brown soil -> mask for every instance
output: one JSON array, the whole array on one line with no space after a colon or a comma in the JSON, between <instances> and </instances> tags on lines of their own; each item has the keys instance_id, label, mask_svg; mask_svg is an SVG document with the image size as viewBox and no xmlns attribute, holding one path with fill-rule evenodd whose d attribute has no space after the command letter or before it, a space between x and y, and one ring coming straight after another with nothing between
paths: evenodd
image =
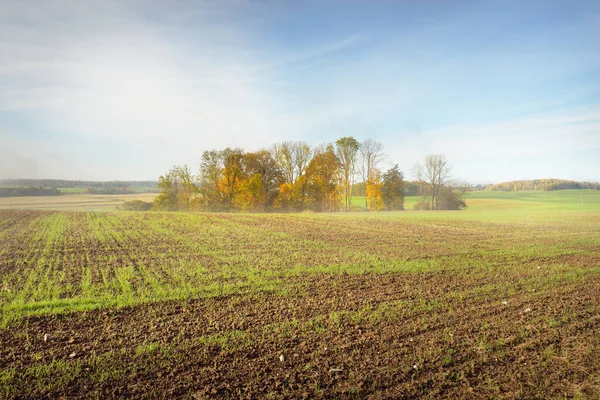
<instances>
[{"instance_id":1,"label":"brown soil","mask_svg":"<svg viewBox=\"0 0 600 400\"><path fill-rule=\"evenodd\" d=\"M373 219L367 224L360 218L225 215L69 213L63 232L52 238L48 232L54 212L1 211L0 220L0 282L16 294L28 284L26 274L39 266L49 273L34 275L34 285L42 286L47 276L62 277L59 286L82 282L84 270L89 270L92 285L114 276L119 268L146 266L162 283L176 281L180 259L188 266L200 265L212 274L228 268L235 271L272 272L264 275L281 290L239 289L240 294L201 299L153 302L137 306L60 314L24 317L0 331L0 397L15 398L330 398L524 398L600 398L600 257L597 253L598 232L587 231L591 241L582 236L574 224L564 236L556 233L556 227L507 225L500 228L466 221L420 223L408 220ZM364 265L363 274L313 273L313 266ZM400 265L407 260L423 260L425 267L375 274L370 265ZM77 298L83 288L74 284L71 292L61 292L66 298ZM301 276L274 273L303 265ZM429 271L426 261L432 259L439 263Z\"/></svg>"},{"instance_id":2,"label":"brown soil","mask_svg":"<svg viewBox=\"0 0 600 400\"><path fill-rule=\"evenodd\" d=\"M65 384L46 391L24 386L16 397L41 398L79 397L224 398L312 398L317 397L356 398L547 398L568 394L592 398L600 394L600 323L599 306L600 280L596 277L583 283L561 285L549 294L524 291L513 296L505 306L501 292L479 297L474 290L480 282L452 278L439 274L318 276L298 282L297 293L284 297L264 295L223 297L206 300L158 303L136 307L30 318L0 333L0 369L15 368L26 386L27 368L58 359L79 367L79 374ZM386 317L359 319L355 315L366 306L372 312L381 304L393 304L407 309ZM469 298L460 302L445 293L462 292ZM142 353L138 347L154 343L157 350ZM119 372L99 382L97 375L112 370ZM236 338L223 342L202 339L228 336Z\"/></svg>"}]
</instances>

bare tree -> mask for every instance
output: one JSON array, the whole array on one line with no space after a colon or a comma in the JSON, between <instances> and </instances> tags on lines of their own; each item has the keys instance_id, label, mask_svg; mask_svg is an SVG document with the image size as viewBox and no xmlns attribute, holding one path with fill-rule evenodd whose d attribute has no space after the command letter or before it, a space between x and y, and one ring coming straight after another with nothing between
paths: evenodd
<instances>
[{"instance_id":1,"label":"bare tree","mask_svg":"<svg viewBox=\"0 0 600 400\"><path fill-rule=\"evenodd\" d=\"M366 193L366 188L367 182L370 178L372 173L384 159L386 155L382 152L384 147L382 143L370 138L360 143L359 148L360 159L359 170L365 186L365 191ZM369 198L365 193L365 207L367 211L370 209Z\"/></svg>"},{"instance_id":2,"label":"bare tree","mask_svg":"<svg viewBox=\"0 0 600 400\"><path fill-rule=\"evenodd\" d=\"M282 174L284 182L293 185L296 179L296 172L294 155L293 146L293 142L289 141L279 143L275 144L272 149L272 154Z\"/></svg>"},{"instance_id":3,"label":"bare tree","mask_svg":"<svg viewBox=\"0 0 600 400\"><path fill-rule=\"evenodd\" d=\"M343 189L343 195L345 203L345 210L350 211L351 200L352 196L352 186L354 181L356 161L360 145L356 139L352 137L344 137L339 139L335 143L336 145L335 152L340 162L340 169L343 175L342 187Z\"/></svg>"},{"instance_id":4,"label":"bare tree","mask_svg":"<svg viewBox=\"0 0 600 400\"><path fill-rule=\"evenodd\" d=\"M297 200L299 204L300 209L304 209L307 186L309 181L309 176L310 171L309 166L314 155L314 151L305 141L296 141L292 148L293 150L296 172L298 188L299 191Z\"/></svg>"},{"instance_id":5,"label":"bare tree","mask_svg":"<svg viewBox=\"0 0 600 400\"><path fill-rule=\"evenodd\" d=\"M299 177L305 174L313 154L312 148L305 141L284 141L273 146L272 154L277 164L283 175L285 183L293 185Z\"/></svg>"},{"instance_id":6,"label":"bare tree","mask_svg":"<svg viewBox=\"0 0 600 400\"><path fill-rule=\"evenodd\" d=\"M282 174L284 182L290 190L287 200L291 207L303 209L308 181L309 166L314 153L310 145L303 141L286 141L274 145L272 152L275 161Z\"/></svg>"},{"instance_id":7,"label":"bare tree","mask_svg":"<svg viewBox=\"0 0 600 400\"><path fill-rule=\"evenodd\" d=\"M309 164L313 156L313 149L306 142L302 141L292 142L292 150L294 165L296 172L296 178L300 177L306 174L308 169Z\"/></svg>"},{"instance_id":8,"label":"bare tree","mask_svg":"<svg viewBox=\"0 0 600 400\"><path fill-rule=\"evenodd\" d=\"M422 206L424 209L429 208L435 210L439 209L440 203L440 192L442 187L451 183L451 170L452 168L443 154L432 154L425 157L424 164L417 163L415 170L415 176L419 182L419 188L422 200ZM431 203L429 205L429 198Z\"/></svg>"},{"instance_id":9,"label":"bare tree","mask_svg":"<svg viewBox=\"0 0 600 400\"><path fill-rule=\"evenodd\" d=\"M426 175L425 167L421 163L417 163L414 167L413 174L418 182L418 190L421 200L418 204L420 209L423 210L430 208L429 202L430 192L430 186L427 180Z\"/></svg>"}]
</instances>

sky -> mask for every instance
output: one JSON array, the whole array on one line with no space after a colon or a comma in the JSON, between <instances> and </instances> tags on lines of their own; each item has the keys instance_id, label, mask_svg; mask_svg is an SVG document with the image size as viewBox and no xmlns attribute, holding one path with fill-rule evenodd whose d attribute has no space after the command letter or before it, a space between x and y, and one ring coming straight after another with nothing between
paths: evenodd
<instances>
[{"instance_id":1,"label":"sky","mask_svg":"<svg viewBox=\"0 0 600 400\"><path fill-rule=\"evenodd\" d=\"M531 1L418 1L284 1L28 0L0 0L0 178L42 178L96 180L155 180L175 165L186 164L197 172L203 151L237 146L251 152L285 140L303 140L312 145L333 142L343 136L382 141L387 156L382 170L396 163L410 180L414 165L428 154L443 153L453 167L453 176L472 183L493 183L521 179L554 178L600 181L600 1Z\"/></svg>"}]
</instances>

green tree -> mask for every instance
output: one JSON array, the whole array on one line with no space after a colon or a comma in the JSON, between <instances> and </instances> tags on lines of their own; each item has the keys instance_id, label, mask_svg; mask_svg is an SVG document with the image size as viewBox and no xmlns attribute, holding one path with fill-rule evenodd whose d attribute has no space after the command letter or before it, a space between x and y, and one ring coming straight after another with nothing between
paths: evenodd
<instances>
[{"instance_id":1,"label":"green tree","mask_svg":"<svg viewBox=\"0 0 600 400\"><path fill-rule=\"evenodd\" d=\"M382 194L382 199L386 210L404 210L404 191L405 183L403 174L399 169L397 164L383 174L382 179L382 186L381 190Z\"/></svg>"},{"instance_id":2,"label":"green tree","mask_svg":"<svg viewBox=\"0 0 600 400\"><path fill-rule=\"evenodd\" d=\"M195 197L198 192L198 188L194 181L194 176L192 175L188 166L175 166L166 174L159 177L158 186L160 193L155 199L153 203L155 209L171 211L188 211L194 208L196 201Z\"/></svg>"},{"instance_id":3,"label":"green tree","mask_svg":"<svg viewBox=\"0 0 600 400\"><path fill-rule=\"evenodd\" d=\"M468 207L463 199L465 191L462 187L457 187L443 186L440 190L439 201L438 206L438 210L459 210Z\"/></svg>"},{"instance_id":4,"label":"green tree","mask_svg":"<svg viewBox=\"0 0 600 400\"><path fill-rule=\"evenodd\" d=\"M204 208L208 210L217 211L221 209L224 202L219 187L219 182L221 179L223 166L222 151L212 150L210 151L204 151L202 157L201 161L199 185L199 191L201 195L201 201Z\"/></svg>"}]
</instances>

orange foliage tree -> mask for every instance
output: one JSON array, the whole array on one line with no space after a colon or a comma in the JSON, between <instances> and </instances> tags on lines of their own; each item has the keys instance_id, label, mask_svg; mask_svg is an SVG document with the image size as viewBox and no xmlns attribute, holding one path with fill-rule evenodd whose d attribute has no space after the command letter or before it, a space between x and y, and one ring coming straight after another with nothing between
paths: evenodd
<instances>
[{"instance_id":1,"label":"orange foliage tree","mask_svg":"<svg viewBox=\"0 0 600 400\"><path fill-rule=\"evenodd\" d=\"M372 169L368 179L366 183L366 193L367 203L369 207L368 210L377 211L383 209L384 205L382 194L382 189L383 185L381 176L381 172L377 169Z\"/></svg>"}]
</instances>

